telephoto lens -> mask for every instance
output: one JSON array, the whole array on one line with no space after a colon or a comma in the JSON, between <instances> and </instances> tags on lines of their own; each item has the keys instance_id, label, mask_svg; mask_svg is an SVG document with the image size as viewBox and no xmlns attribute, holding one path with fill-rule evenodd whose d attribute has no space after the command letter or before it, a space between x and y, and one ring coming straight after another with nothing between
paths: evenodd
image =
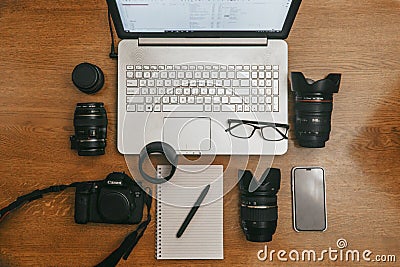
<instances>
[{"instance_id":1,"label":"telephoto lens","mask_svg":"<svg viewBox=\"0 0 400 267\"><path fill-rule=\"evenodd\" d=\"M108 123L106 111L103 103L78 103L75 110L74 119L75 135L70 137L71 145L71 149L77 149L79 156L96 156L105 154L106 141L107 135L107 127Z\"/></svg>"},{"instance_id":2,"label":"telephoto lens","mask_svg":"<svg viewBox=\"0 0 400 267\"><path fill-rule=\"evenodd\" d=\"M272 240L272 237L276 230L278 215L277 197L276 195L280 188L280 182L281 178L280 169L272 168L268 168L264 173L259 181L256 180L251 172L247 170L239 170L238 174L239 180L240 178L239 184L241 208L241 226L245 234L248 241L257 242L268 242Z\"/></svg>"},{"instance_id":3,"label":"telephoto lens","mask_svg":"<svg viewBox=\"0 0 400 267\"><path fill-rule=\"evenodd\" d=\"M310 148L320 148L325 147L325 142L328 141L331 129L331 116L333 108L333 93L338 93L341 79L341 74L330 74L324 79L317 81L316 82L310 79L306 79L302 72L292 72L291 75L292 90L295 94L295 134L300 146Z\"/></svg>"}]
</instances>

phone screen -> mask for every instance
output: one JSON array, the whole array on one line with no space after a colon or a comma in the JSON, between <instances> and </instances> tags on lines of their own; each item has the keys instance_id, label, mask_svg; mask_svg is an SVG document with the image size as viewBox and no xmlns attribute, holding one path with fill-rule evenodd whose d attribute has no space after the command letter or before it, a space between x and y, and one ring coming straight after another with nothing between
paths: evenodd
<instances>
[{"instance_id":1,"label":"phone screen","mask_svg":"<svg viewBox=\"0 0 400 267\"><path fill-rule=\"evenodd\" d=\"M325 191L324 170L319 167L297 167L292 169L292 181L293 205L294 227L296 231L324 231L327 227L326 204Z\"/></svg>"}]
</instances>

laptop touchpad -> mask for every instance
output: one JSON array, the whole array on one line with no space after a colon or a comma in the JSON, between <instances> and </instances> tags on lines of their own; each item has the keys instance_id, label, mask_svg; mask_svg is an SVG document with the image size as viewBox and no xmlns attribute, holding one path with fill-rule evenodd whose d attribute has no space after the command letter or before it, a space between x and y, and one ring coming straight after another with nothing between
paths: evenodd
<instances>
[{"instance_id":1,"label":"laptop touchpad","mask_svg":"<svg viewBox=\"0 0 400 267\"><path fill-rule=\"evenodd\" d=\"M211 122L210 118L204 117L193 118L171 117L164 118L163 137L163 141L171 145L178 151L207 151L211 149Z\"/></svg>"}]
</instances>

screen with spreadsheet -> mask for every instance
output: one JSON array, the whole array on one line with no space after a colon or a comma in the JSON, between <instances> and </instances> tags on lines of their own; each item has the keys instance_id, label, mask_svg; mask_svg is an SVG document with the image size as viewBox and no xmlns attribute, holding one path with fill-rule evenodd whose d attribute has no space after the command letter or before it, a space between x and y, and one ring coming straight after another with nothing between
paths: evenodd
<instances>
[{"instance_id":1,"label":"screen with spreadsheet","mask_svg":"<svg viewBox=\"0 0 400 267\"><path fill-rule=\"evenodd\" d=\"M185 32L208 31L243 31L276 32L282 31L287 16L292 2L292 0L116 0L117 5L123 26L125 32L140 33Z\"/></svg>"}]
</instances>

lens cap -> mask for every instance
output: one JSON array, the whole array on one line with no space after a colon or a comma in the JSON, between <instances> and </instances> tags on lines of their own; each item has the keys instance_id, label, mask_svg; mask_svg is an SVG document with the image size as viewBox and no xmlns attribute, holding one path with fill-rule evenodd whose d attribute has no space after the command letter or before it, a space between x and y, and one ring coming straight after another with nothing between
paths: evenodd
<instances>
[{"instance_id":1,"label":"lens cap","mask_svg":"<svg viewBox=\"0 0 400 267\"><path fill-rule=\"evenodd\" d=\"M89 94L93 94L99 91L103 87L104 83L104 75L101 69L95 65L88 63L81 63L75 67L72 73L72 80L75 86L82 92Z\"/></svg>"}]
</instances>

